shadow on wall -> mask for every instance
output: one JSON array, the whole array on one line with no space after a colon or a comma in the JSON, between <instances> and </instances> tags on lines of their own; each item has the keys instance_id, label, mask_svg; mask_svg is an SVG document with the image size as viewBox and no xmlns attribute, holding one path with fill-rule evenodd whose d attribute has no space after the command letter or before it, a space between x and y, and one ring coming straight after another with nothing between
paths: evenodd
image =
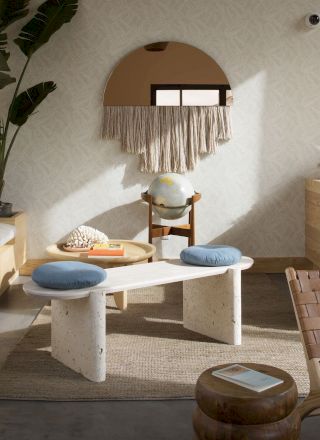
<instances>
[{"instance_id":1,"label":"shadow on wall","mask_svg":"<svg viewBox=\"0 0 320 440\"><path fill-rule=\"evenodd\" d=\"M136 200L136 201L120 206L111 209L93 218L86 222L87 225L106 232L106 234L111 237L117 237L129 239L133 239L147 227L147 208L141 200ZM111 221L116 217L117 222Z\"/></svg>"},{"instance_id":2,"label":"shadow on wall","mask_svg":"<svg viewBox=\"0 0 320 440\"><path fill-rule=\"evenodd\" d=\"M180 12L173 10L170 2L164 1L170 14L162 24L159 38L183 40L202 49L218 61L228 74L235 97L235 108L238 118L232 150L237 142L243 151L257 151L258 165L247 163L245 156L239 166L242 175L254 165L253 177L248 178L246 186L254 185L257 201L246 214L236 220L239 211L233 210L232 200L228 201L232 215L233 226L228 228L227 223L221 236L209 231L204 236L204 241L225 242L239 246L245 254L270 256L303 254L303 182L292 181L292 176L298 173L309 175L315 155L314 150L318 142L318 62L316 36L304 27L302 17L305 11L299 2L284 0L271 9L262 2L250 2L254 7L244 8L234 1L228 10L221 2L207 2L206 14L200 14L195 2L187 2L184 9L184 23L175 27ZM30 247L34 256L39 255L56 233L63 235L84 220L97 214L97 205L102 213L86 222L112 235L133 238L135 231L140 232L146 228L147 218L135 201L119 207L111 207L129 200L123 190L137 188L137 199L142 186L148 186L154 176L138 173L138 157L122 152L119 142L107 142L99 140L101 108L100 100L105 82L102 77L108 73L124 53L154 39L154 25L159 18L155 15L153 2L142 2L128 15L119 2L113 2L112 13L126 24L120 28L112 21L105 27L105 19L110 12L108 2L102 2L98 12L93 13L88 1L84 3L76 18L81 26L72 26L72 41L81 41L83 31L89 31L95 21L102 31L97 39L95 33L87 32L87 43L67 50L62 61L43 53L42 63L50 62L54 72L64 72L64 84L53 102L53 127L49 124L39 125L35 137L31 126L21 141L29 147L13 153L5 197L30 214ZM261 97L246 82L260 72L266 72L266 83L263 88L259 86ZM246 116L257 112L262 117L259 126L249 126ZM200 183L211 176L211 170L206 165L203 176L195 170L195 177ZM48 219L47 212L52 209L52 233L48 239ZM73 219L64 227L60 220L62 211ZM221 155L212 165L212 174L217 171L218 164L226 164ZM110 199L108 207L108 190L119 193L120 200ZM140 23L148 25L144 30L131 27L135 20ZM220 189L226 198L231 186L227 181L226 189ZM283 246L283 237L298 244ZM44 111L39 122L45 122L50 115ZM205 231L206 221L199 218L198 225ZM307 75L309 79L307 86L300 80ZM207 184L208 199L214 194ZM259 140L260 126L264 139ZM88 47L92 48L88 63ZM246 97L251 95L253 99L249 103ZM281 187L284 179L288 187ZM233 173L229 162L228 173ZM31 170L26 176L25 167ZM88 187L77 196L83 187ZM240 93L241 84L245 91Z\"/></svg>"},{"instance_id":3,"label":"shadow on wall","mask_svg":"<svg viewBox=\"0 0 320 440\"><path fill-rule=\"evenodd\" d=\"M139 171L139 167L140 159L137 155L133 155L128 153L123 153L125 156L125 162L124 160L125 169L123 177L121 182L124 190L125 189L132 187L138 184L142 186L143 188L141 192L146 190L150 185L156 176L156 174L148 173L144 173Z\"/></svg>"},{"instance_id":4,"label":"shadow on wall","mask_svg":"<svg viewBox=\"0 0 320 440\"><path fill-rule=\"evenodd\" d=\"M136 200L136 201L110 209L85 222L86 225L97 229L107 234L109 238L114 239L114 238L133 239L147 227L147 209L142 200ZM66 240L69 233L60 239L61 241ZM147 231L145 240L147 240Z\"/></svg>"},{"instance_id":5,"label":"shadow on wall","mask_svg":"<svg viewBox=\"0 0 320 440\"><path fill-rule=\"evenodd\" d=\"M303 176L285 184L281 187L275 187L273 192L262 197L261 201L254 204L246 214L238 218L232 226L221 234L211 240L209 244L226 244L238 247L245 254L255 257L268 255L277 256L283 256L283 248L290 249L290 256L304 256L303 239L303 223L298 230L295 224L287 219L304 216L304 205L298 202L303 196ZM142 240L148 241L148 207L142 200L138 199L130 203L115 207L100 214L86 221L85 224L104 232L111 238L135 239L141 232L146 231ZM264 246L264 255L258 255L256 249ZM299 255L295 252L298 242L302 245ZM288 233L291 238L290 243L284 241L284 237L288 237ZM162 251L159 247L162 243L158 247L157 255L162 257ZM58 241L64 241L68 234ZM299 205L299 212L295 207Z\"/></svg>"},{"instance_id":6,"label":"shadow on wall","mask_svg":"<svg viewBox=\"0 0 320 440\"><path fill-rule=\"evenodd\" d=\"M290 218L303 217L304 213L304 205L298 202L303 198L304 186L303 184L304 178L302 177L289 182L265 196L262 196L261 201L255 203L247 213L237 219L232 227L210 241L210 244L226 244L238 247L244 254L257 257L256 249L264 244L264 252L262 256L270 255L275 256L283 256L283 248L288 249L291 256L299 256L304 255L304 224L298 229L295 222L291 222ZM301 245L299 255L296 255L297 243ZM284 241L284 237L290 236L290 243Z\"/></svg>"}]
</instances>

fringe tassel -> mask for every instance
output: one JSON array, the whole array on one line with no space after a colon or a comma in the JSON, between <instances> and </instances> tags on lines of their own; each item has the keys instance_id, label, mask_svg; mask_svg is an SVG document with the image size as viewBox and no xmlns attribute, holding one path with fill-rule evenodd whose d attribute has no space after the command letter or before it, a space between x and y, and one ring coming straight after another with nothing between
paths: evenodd
<instances>
[{"instance_id":1,"label":"fringe tassel","mask_svg":"<svg viewBox=\"0 0 320 440\"><path fill-rule=\"evenodd\" d=\"M230 116L230 106L190 106L107 106L104 109L103 137L107 139L116 139L121 141L123 151L140 155L140 171L148 173L171 172L182 173L194 169L201 154L214 154L219 142L231 139L232 135Z\"/></svg>"}]
</instances>

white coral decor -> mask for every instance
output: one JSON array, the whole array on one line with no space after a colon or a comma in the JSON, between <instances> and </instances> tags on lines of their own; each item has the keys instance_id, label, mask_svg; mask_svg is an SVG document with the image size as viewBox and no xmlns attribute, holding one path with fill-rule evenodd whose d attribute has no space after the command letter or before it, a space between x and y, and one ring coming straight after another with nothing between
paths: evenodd
<instances>
[{"instance_id":1,"label":"white coral decor","mask_svg":"<svg viewBox=\"0 0 320 440\"><path fill-rule=\"evenodd\" d=\"M73 230L68 237L66 244L67 247L76 248L88 248L92 246L96 243L104 243L108 241L107 235L100 231L94 228L85 225L81 225Z\"/></svg>"}]
</instances>

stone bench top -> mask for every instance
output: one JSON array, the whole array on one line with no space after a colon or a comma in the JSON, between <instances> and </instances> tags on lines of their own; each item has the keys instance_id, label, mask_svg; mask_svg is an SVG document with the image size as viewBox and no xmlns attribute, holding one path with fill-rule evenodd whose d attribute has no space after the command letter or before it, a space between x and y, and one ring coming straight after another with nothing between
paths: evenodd
<instances>
[{"instance_id":1,"label":"stone bench top","mask_svg":"<svg viewBox=\"0 0 320 440\"><path fill-rule=\"evenodd\" d=\"M43 288L32 281L25 283L23 287L26 293L34 296L45 297L49 299L63 299L67 300L83 298L89 296L90 292L99 291L103 290L107 294L123 291L182 281L217 275L226 273L229 269L236 269L245 270L249 268L253 265L253 258L243 256L238 264L227 266L214 267L200 266L196 266L185 264L179 259L175 259L150 263L116 267L107 269L107 279L103 282L93 287L80 289L75 289L63 291Z\"/></svg>"}]
</instances>

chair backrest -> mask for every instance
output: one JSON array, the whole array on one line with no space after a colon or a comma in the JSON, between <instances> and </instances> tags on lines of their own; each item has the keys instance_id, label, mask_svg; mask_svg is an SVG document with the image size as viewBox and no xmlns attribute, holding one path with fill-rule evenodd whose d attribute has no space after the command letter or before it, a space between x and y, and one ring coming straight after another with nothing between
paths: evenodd
<instances>
[{"instance_id":1,"label":"chair backrest","mask_svg":"<svg viewBox=\"0 0 320 440\"><path fill-rule=\"evenodd\" d=\"M310 383L310 391L320 391L320 272L316 270L306 271L308 270L296 270L291 267L286 269L286 275L296 316L297 321L304 347L307 365L309 373Z\"/></svg>"}]
</instances>

